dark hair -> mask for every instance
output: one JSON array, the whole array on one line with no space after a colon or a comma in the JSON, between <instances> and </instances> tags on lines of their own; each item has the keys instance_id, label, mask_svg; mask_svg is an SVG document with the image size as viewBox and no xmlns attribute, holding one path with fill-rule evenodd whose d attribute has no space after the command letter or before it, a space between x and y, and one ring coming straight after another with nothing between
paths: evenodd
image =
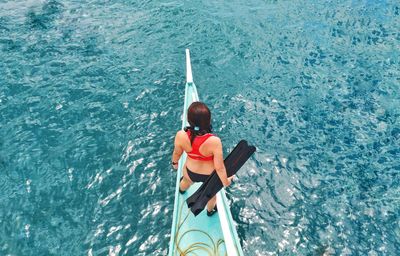
<instances>
[{"instance_id":1,"label":"dark hair","mask_svg":"<svg viewBox=\"0 0 400 256\"><path fill-rule=\"evenodd\" d=\"M194 139L197 135L202 135L207 133L211 133L211 113L209 109L204 103L200 102L194 102L188 107L187 118L190 126L186 127L184 131L190 130L191 132L191 139L190 137L191 143L192 143Z\"/></svg>"}]
</instances>

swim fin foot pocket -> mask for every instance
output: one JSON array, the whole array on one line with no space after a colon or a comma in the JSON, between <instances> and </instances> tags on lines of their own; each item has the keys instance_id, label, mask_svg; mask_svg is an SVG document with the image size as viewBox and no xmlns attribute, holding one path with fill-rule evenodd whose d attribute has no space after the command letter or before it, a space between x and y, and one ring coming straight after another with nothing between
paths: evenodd
<instances>
[{"instance_id":1,"label":"swim fin foot pocket","mask_svg":"<svg viewBox=\"0 0 400 256\"><path fill-rule=\"evenodd\" d=\"M208 201L214 196L223 188L223 185L215 170L207 179L199 188L196 192L191 195L186 201L188 206L194 215L197 216L205 207ZM251 156L257 149L253 146L248 144L246 140L241 140L224 160L225 168L226 166L227 176L229 177L237 173L237 172Z\"/></svg>"}]
</instances>

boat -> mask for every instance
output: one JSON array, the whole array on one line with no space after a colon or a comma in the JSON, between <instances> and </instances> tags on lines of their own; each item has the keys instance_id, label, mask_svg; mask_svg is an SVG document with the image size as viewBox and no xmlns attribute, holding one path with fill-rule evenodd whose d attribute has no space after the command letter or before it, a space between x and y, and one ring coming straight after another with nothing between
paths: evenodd
<instances>
[{"instance_id":1,"label":"boat","mask_svg":"<svg viewBox=\"0 0 400 256\"><path fill-rule=\"evenodd\" d=\"M179 194L179 185L183 167L187 156L184 152L179 161L176 175L175 198L169 249L168 256L197 255L202 255L215 256L219 255L238 256L244 256L236 230L236 225L232 218L228 201L224 189L220 190L217 195L218 212L211 217L207 216L206 210L202 211L199 215L195 217L188 208L185 200L200 187L201 183L195 183L183 194ZM182 119L182 129L189 125L187 119L187 110L191 103L199 100L197 89L193 81L189 49L186 49L186 78L184 104Z\"/></svg>"}]
</instances>

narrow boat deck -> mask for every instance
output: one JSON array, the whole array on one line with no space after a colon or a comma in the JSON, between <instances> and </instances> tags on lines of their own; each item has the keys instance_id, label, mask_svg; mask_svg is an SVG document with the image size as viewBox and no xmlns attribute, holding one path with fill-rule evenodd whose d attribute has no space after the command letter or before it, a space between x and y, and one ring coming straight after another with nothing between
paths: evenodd
<instances>
[{"instance_id":1,"label":"narrow boat deck","mask_svg":"<svg viewBox=\"0 0 400 256\"><path fill-rule=\"evenodd\" d=\"M179 184L183 166L186 160L186 153L184 153L179 161L176 179L175 196L173 219L169 251L169 256L182 255L229 255L227 256L237 255L242 256L243 254L236 231L235 225L232 219L228 202L225 195L225 191L223 188L217 195L218 213L208 218L205 210L195 217L188 208L185 200L198 189L201 183L195 183L183 194L179 194ZM193 82L191 68L189 51L186 49L187 82L185 88L185 99L182 120L182 129L188 125L187 118L187 110L191 103L199 100L196 87Z\"/></svg>"},{"instance_id":2,"label":"narrow boat deck","mask_svg":"<svg viewBox=\"0 0 400 256\"><path fill-rule=\"evenodd\" d=\"M188 208L185 200L193 193L197 190L201 183L194 183L185 194L178 193L178 195L175 199L177 202L177 206L176 210L178 210L177 219L175 229L175 238L170 240L174 242L172 250L169 255L192 255L212 255L226 255L226 248L218 214L208 217L205 210L196 217L192 214ZM185 161L186 157L186 153L182 159Z\"/></svg>"}]
</instances>

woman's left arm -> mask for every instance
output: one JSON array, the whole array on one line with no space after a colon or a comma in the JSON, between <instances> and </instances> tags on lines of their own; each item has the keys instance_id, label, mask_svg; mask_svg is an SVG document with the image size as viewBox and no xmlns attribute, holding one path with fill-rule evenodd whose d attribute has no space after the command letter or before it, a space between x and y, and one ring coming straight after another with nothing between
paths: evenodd
<instances>
[{"instance_id":1,"label":"woman's left arm","mask_svg":"<svg viewBox=\"0 0 400 256\"><path fill-rule=\"evenodd\" d=\"M180 158L183 153L183 148L181 144L180 133L182 131L178 131L175 137L174 145L174 149L172 155L172 159L171 159L174 170L178 168L178 162Z\"/></svg>"}]
</instances>

